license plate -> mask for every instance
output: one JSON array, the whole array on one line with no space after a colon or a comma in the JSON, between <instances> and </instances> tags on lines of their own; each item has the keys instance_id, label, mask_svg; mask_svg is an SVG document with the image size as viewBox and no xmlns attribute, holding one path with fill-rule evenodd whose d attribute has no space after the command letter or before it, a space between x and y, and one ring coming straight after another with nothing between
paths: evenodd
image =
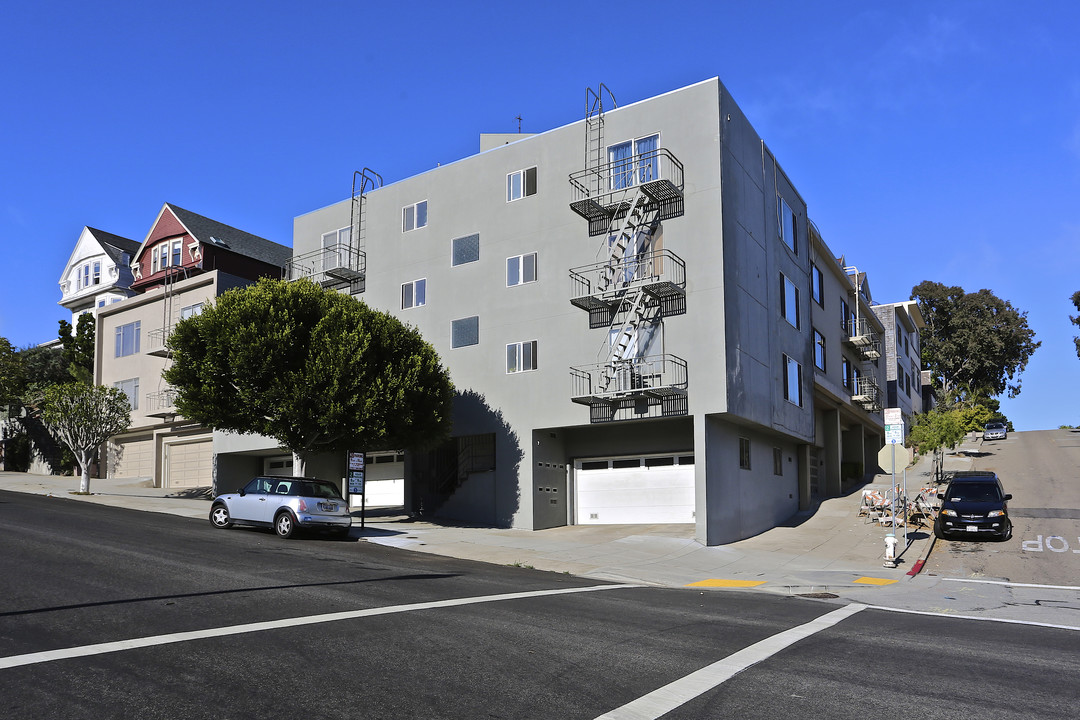
<instances>
[{"instance_id":1,"label":"license plate","mask_svg":"<svg viewBox=\"0 0 1080 720\"><path fill-rule=\"evenodd\" d=\"M978 527L978 526L973 525L969 525L965 527L968 532L977 532L979 528Z\"/></svg>"},{"instance_id":2,"label":"license plate","mask_svg":"<svg viewBox=\"0 0 1080 720\"><path fill-rule=\"evenodd\" d=\"M320 509L327 512L332 512L337 511L338 507L337 504L323 503L319 504Z\"/></svg>"}]
</instances>

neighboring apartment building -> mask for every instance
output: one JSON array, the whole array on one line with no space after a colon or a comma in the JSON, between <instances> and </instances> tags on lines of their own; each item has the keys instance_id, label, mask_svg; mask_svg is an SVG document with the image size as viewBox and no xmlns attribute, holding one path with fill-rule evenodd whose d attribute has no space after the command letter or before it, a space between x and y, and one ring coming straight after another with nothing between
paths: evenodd
<instances>
[{"instance_id":1,"label":"neighboring apartment building","mask_svg":"<svg viewBox=\"0 0 1080 720\"><path fill-rule=\"evenodd\" d=\"M142 477L152 479L156 487L210 486L213 482L213 449L212 432L179 416L173 406L175 393L160 376L170 361L165 343L175 323L200 311L203 304L232 288L246 285L262 277L280 277L281 267L292 256L289 248L167 203L133 256L133 288L139 294L99 310L96 332L95 371L96 383L118 387L128 395L132 406L132 423L127 431L111 439L104 469L108 477Z\"/></svg>"},{"instance_id":2,"label":"neighboring apartment building","mask_svg":"<svg viewBox=\"0 0 1080 720\"><path fill-rule=\"evenodd\" d=\"M435 451L404 455L409 507L448 517L529 529L588 523L696 523L698 540L711 546L755 535L789 518L809 495L809 449L815 445L810 309L791 295L810 292L810 250L805 202L722 84L716 78L618 109L604 90L588 94L589 113L582 121L510 142L505 135L483 139L481 153L387 186L370 170L358 175L353 198L296 218L290 278L305 276L358 297L418 328L439 352L458 390L452 443ZM216 439L218 478L256 472L274 449L236 436ZM344 454L312 462L311 471L330 478L344 476Z\"/></svg>"},{"instance_id":3,"label":"neighboring apartment building","mask_svg":"<svg viewBox=\"0 0 1080 720\"><path fill-rule=\"evenodd\" d=\"M810 489L822 495L833 496L842 493L844 481L861 480L876 469L878 453L885 439L882 412L884 377L883 337L885 329L873 312L869 284L865 274L836 257L825 243L816 227L811 222L810 297L814 377L815 442L810 452Z\"/></svg>"},{"instance_id":4,"label":"neighboring apartment building","mask_svg":"<svg viewBox=\"0 0 1080 720\"><path fill-rule=\"evenodd\" d=\"M928 374L921 369L921 333L926 325L916 300L874 305L873 310L882 323L885 333L884 337L885 363L887 371L887 407L900 408L905 425L905 433L910 432L914 416L930 409L925 406L924 379L928 381Z\"/></svg>"},{"instance_id":5,"label":"neighboring apartment building","mask_svg":"<svg viewBox=\"0 0 1080 720\"><path fill-rule=\"evenodd\" d=\"M93 312L112 303L118 302L134 294L131 288L133 278L130 265L135 254L139 248L139 242L89 227L84 227L71 254L59 281L62 297L59 303L72 313L71 323L75 327L79 315L88 312Z\"/></svg>"}]
</instances>

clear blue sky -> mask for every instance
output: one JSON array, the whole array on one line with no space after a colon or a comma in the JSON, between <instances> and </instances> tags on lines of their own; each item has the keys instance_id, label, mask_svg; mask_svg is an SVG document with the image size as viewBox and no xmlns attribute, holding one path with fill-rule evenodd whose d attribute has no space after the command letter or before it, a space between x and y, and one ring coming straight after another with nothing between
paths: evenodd
<instances>
[{"instance_id":1,"label":"clear blue sky","mask_svg":"<svg viewBox=\"0 0 1080 720\"><path fill-rule=\"evenodd\" d=\"M479 133L516 131L519 113L526 133L547 130L582 118L585 89L603 81L622 105L719 75L792 178L831 248L868 273L876 302L903 301L924 278L974 291L985 287L1025 312L1042 345L1024 373L1022 394L1002 406L1019 430L1080 423L1080 363L1073 346L1069 296L1080 287L1080 8L1075 2L827 2L543 3L205 2L8 3L0 33L0 249L0 333L19 347L53 338L60 318L58 279L84 224L141 241L165 201L291 246L292 217L348 197L352 172L368 165L391 182L476 152Z\"/></svg>"}]
</instances>

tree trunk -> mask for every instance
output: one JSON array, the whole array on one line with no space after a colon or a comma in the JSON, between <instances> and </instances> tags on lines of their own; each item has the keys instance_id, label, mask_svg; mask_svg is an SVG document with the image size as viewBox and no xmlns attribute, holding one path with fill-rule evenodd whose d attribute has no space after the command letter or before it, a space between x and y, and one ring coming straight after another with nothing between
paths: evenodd
<instances>
[{"instance_id":1,"label":"tree trunk","mask_svg":"<svg viewBox=\"0 0 1080 720\"><path fill-rule=\"evenodd\" d=\"M300 453L293 451L293 475L299 477L306 477L306 467L307 453Z\"/></svg>"},{"instance_id":2,"label":"tree trunk","mask_svg":"<svg viewBox=\"0 0 1080 720\"><path fill-rule=\"evenodd\" d=\"M90 458L89 453L79 453L77 460L81 470L82 476L81 475L80 494L89 494L90 476L89 478Z\"/></svg>"}]
</instances>

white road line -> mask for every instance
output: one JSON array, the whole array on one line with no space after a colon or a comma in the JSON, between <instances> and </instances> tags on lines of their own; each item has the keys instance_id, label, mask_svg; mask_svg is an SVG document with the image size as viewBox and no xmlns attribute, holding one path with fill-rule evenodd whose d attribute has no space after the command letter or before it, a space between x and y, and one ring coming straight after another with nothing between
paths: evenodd
<instances>
[{"instance_id":1,"label":"white road line","mask_svg":"<svg viewBox=\"0 0 1080 720\"><path fill-rule=\"evenodd\" d=\"M110 653L133 649L284 628L431 609L461 606L483 603L597 591L644 587L636 584L619 584L514 593L462 598L315 615L146 637L5 657L0 658L0 669L4 669L65 659Z\"/></svg>"},{"instance_id":2,"label":"white road line","mask_svg":"<svg viewBox=\"0 0 1080 720\"><path fill-rule=\"evenodd\" d=\"M826 614L814 620L765 639L622 706L600 716L595 720L654 720L721 684L747 668L768 658L802 639L828 628L867 607L861 604L853 603Z\"/></svg>"},{"instance_id":3,"label":"white road line","mask_svg":"<svg viewBox=\"0 0 1080 720\"><path fill-rule=\"evenodd\" d=\"M1051 589L1075 591L1080 591L1080 586L1047 585L1043 584L1018 583L1014 582L963 578L940 578L944 581L975 583L1020 587L1043 589Z\"/></svg>"},{"instance_id":4,"label":"white road line","mask_svg":"<svg viewBox=\"0 0 1080 720\"><path fill-rule=\"evenodd\" d=\"M867 609L938 617L952 619L974 620L1010 624L1033 626L1076 631L1080 631L1080 626L1076 626L994 617L975 616L933 611L923 611L883 606L869 605Z\"/></svg>"}]
</instances>

